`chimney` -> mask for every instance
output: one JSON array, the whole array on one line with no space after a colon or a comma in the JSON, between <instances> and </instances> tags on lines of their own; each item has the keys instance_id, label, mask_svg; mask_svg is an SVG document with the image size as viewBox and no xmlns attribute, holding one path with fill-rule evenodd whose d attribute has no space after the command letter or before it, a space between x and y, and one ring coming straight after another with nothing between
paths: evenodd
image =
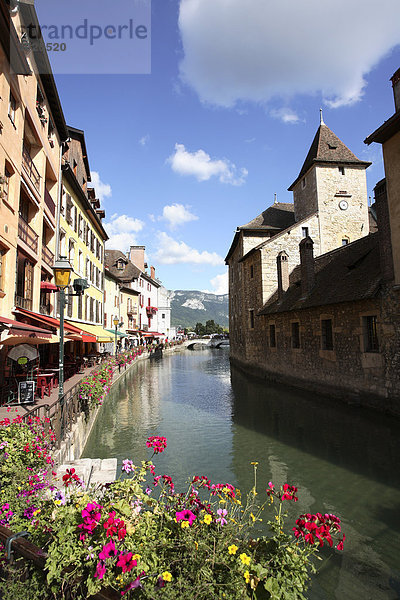
<instances>
[{"instance_id":1,"label":"chimney","mask_svg":"<svg viewBox=\"0 0 400 600\"><path fill-rule=\"evenodd\" d=\"M289 277L288 260L288 256L285 251L281 251L277 257L277 267L278 289L278 297L279 301L282 301L284 294L289 286Z\"/></svg>"},{"instance_id":2,"label":"chimney","mask_svg":"<svg viewBox=\"0 0 400 600\"><path fill-rule=\"evenodd\" d=\"M377 220L379 241L380 269L384 280L389 281L394 278L394 270L391 239L391 230L388 204L387 200L386 179L383 179L377 183L374 189L375 204Z\"/></svg>"},{"instance_id":3,"label":"chimney","mask_svg":"<svg viewBox=\"0 0 400 600\"><path fill-rule=\"evenodd\" d=\"M150 267L151 277L154 281L155 279L155 270L154 266L152 266Z\"/></svg>"},{"instance_id":4,"label":"chimney","mask_svg":"<svg viewBox=\"0 0 400 600\"><path fill-rule=\"evenodd\" d=\"M145 247L146 246L130 246L129 258L131 262L135 265L143 272L145 271L144 259Z\"/></svg>"},{"instance_id":5,"label":"chimney","mask_svg":"<svg viewBox=\"0 0 400 600\"><path fill-rule=\"evenodd\" d=\"M400 111L400 67L394 74L391 78L393 89L394 98L395 106L395 110L396 112Z\"/></svg>"},{"instance_id":6,"label":"chimney","mask_svg":"<svg viewBox=\"0 0 400 600\"><path fill-rule=\"evenodd\" d=\"M315 282L314 257L313 254L313 240L308 236L303 238L299 245L301 273L301 281L302 299L308 296L314 286Z\"/></svg>"}]
</instances>

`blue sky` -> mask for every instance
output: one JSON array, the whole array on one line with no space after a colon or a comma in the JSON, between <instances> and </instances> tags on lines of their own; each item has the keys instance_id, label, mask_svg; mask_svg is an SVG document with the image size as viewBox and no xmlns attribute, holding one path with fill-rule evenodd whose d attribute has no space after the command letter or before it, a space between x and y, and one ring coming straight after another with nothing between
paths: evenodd
<instances>
[{"instance_id":1,"label":"blue sky","mask_svg":"<svg viewBox=\"0 0 400 600\"><path fill-rule=\"evenodd\" d=\"M324 121L360 159L374 161L367 173L369 193L383 174L380 146L366 147L362 140L395 111L389 78L400 66L400 3L396 0L338 0L334 3L322 3L318 0L283 0L278 5L267 0L225 0L153 0L151 30L151 74L114 75L56 75L56 80L67 123L85 131L90 165L97 191L101 196L112 247L126 251L130 243L145 244L149 262L155 266L157 275L169 289L198 289L223 293L227 291L226 268L223 263L236 227L249 221L271 204L276 192L280 201L289 202L293 199L287 189L297 175L319 124L319 107L323 107ZM37 9L42 22L39 0Z\"/></svg>"}]
</instances>

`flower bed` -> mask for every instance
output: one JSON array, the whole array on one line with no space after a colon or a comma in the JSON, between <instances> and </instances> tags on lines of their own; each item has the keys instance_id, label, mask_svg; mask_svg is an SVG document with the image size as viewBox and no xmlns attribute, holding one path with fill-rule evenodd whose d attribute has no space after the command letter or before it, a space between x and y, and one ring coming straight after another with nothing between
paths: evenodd
<instances>
[{"instance_id":1,"label":"flower bed","mask_svg":"<svg viewBox=\"0 0 400 600\"><path fill-rule=\"evenodd\" d=\"M176 490L171 476L157 475L151 459L136 465L127 458L122 464L124 479L85 491L72 468L62 478L63 490L57 490L52 472L52 462L47 450L53 434L45 434L44 425L37 420L28 424L15 420L3 422L0 430L1 466L0 479L2 496L0 522L14 531L28 530L33 542L46 552L46 573L22 561L4 567L0 585L9 599L40 600L68 598L86 599L105 589L111 598L157 598L191 600L262 598L285 599L302 599L315 569L313 559L323 544L343 549L340 520L332 514L301 515L292 527L286 528L285 505L297 502L297 487L287 484L277 489L270 481L263 501L255 486L243 501L240 491L228 483L213 483L204 475L194 475L185 492ZM148 451L156 455L166 450L167 439L152 435L147 442ZM269 535L260 537L257 532L261 519L268 523ZM29 584L23 582L23 577L29 577ZM253 463L255 476L258 463Z\"/></svg>"}]
</instances>

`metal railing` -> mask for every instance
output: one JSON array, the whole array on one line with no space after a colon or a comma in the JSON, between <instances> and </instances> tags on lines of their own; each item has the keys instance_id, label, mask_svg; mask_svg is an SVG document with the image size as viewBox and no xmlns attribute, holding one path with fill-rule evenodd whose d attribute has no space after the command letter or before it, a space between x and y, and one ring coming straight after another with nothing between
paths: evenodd
<instances>
[{"instance_id":1,"label":"metal railing","mask_svg":"<svg viewBox=\"0 0 400 600\"><path fill-rule=\"evenodd\" d=\"M32 299L29 299L19 296L16 293L15 298L15 306L21 308L28 310L32 310Z\"/></svg>"},{"instance_id":2,"label":"metal railing","mask_svg":"<svg viewBox=\"0 0 400 600\"><path fill-rule=\"evenodd\" d=\"M47 188L45 188L44 195L44 200L45 204L49 209L53 217L55 217L55 204Z\"/></svg>"},{"instance_id":3,"label":"metal railing","mask_svg":"<svg viewBox=\"0 0 400 600\"><path fill-rule=\"evenodd\" d=\"M39 237L37 233L31 228L29 224L20 217L18 223L18 237L23 241L37 254L38 248L38 239Z\"/></svg>"},{"instance_id":4,"label":"metal railing","mask_svg":"<svg viewBox=\"0 0 400 600\"><path fill-rule=\"evenodd\" d=\"M40 192L40 175L35 165L34 164L32 159L27 148L23 145L22 160L22 165L27 174L35 187Z\"/></svg>"},{"instance_id":5,"label":"metal railing","mask_svg":"<svg viewBox=\"0 0 400 600\"><path fill-rule=\"evenodd\" d=\"M42 258L45 263L51 267L53 267L54 263L54 259L55 257L54 253L49 250L45 245L42 245Z\"/></svg>"}]
</instances>

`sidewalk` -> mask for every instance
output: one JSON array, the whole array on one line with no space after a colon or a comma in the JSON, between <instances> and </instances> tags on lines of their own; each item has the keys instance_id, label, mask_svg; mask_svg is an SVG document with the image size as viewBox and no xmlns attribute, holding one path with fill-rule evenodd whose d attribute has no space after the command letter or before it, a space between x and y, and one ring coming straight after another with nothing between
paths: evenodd
<instances>
[{"instance_id":1,"label":"sidewalk","mask_svg":"<svg viewBox=\"0 0 400 600\"><path fill-rule=\"evenodd\" d=\"M7 417L11 419L18 415L24 416L28 412L34 408L48 404L49 406L57 400L59 392L59 387L57 386L51 391L50 395L44 395L43 399L37 397L34 404L13 405L8 408L5 406L0 407L0 421ZM79 381L98 368L98 365L84 369L64 382L64 394L78 383Z\"/></svg>"}]
</instances>

